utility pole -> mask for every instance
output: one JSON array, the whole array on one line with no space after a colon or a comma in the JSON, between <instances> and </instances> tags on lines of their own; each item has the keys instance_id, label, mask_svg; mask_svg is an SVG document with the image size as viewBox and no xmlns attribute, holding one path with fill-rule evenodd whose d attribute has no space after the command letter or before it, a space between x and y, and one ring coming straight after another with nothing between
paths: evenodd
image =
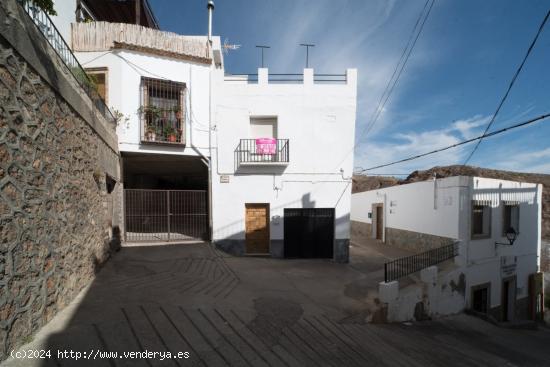
<instances>
[{"instance_id":1,"label":"utility pole","mask_svg":"<svg viewBox=\"0 0 550 367\"><path fill-rule=\"evenodd\" d=\"M254 47L261 49L261 68L264 68L264 49L268 49L271 47L269 46L261 45L257 45Z\"/></svg>"},{"instance_id":2,"label":"utility pole","mask_svg":"<svg viewBox=\"0 0 550 367\"><path fill-rule=\"evenodd\" d=\"M315 47L315 45L313 44L300 44L300 46L305 47L306 47L306 68L309 68L309 48L311 47Z\"/></svg>"}]
</instances>

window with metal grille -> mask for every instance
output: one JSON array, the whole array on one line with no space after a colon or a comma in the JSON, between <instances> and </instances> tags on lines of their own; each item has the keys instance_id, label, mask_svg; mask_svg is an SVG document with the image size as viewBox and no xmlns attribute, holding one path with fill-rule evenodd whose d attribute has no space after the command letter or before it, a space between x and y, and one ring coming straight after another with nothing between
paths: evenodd
<instances>
[{"instance_id":1,"label":"window with metal grille","mask_svg":"<svg viewBox=\"0 0 550 367\"><path fill-rule=\"evenodd\" d=\"M141 84L141 104L140 111L142 123L142 134L141 138L142 142L155 143L185 144L185 93L186 87L185 83L156 79L142 77Z\"/></svg>"}]
</instances>

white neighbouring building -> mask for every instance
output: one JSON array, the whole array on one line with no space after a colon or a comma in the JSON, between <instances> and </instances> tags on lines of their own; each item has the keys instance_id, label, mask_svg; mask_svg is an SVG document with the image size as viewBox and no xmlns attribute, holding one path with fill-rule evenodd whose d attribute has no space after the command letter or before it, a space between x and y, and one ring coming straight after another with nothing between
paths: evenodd
<instances>
[{"instance_id":1,"label":"white neighbouring building","mask_svg":"<svg viewBox=\"0 0 550 367\"><path fill-rule=\"evenodd\" d=\"M212 36L186 36L161 31L146 0L118 3L102 0L56 1L56 25L69 40L71 48L116 117L123 180L118 186L124 215L122 232L126 241L179 241L199 238L213 240L217 246L233 254L270 254L276 257L320 257L346 263L349 255L351 184L356 107L357 73L353 68L339 74L315 74L313 69L304 69L303 74L270 74L266 68L249 75L226 75L220 38ZM209 1L210 25L213 5Z\"/></svg>"},{"instance_id":2,"label":"white neighbouring building","mask_svg":"<svg viewBox=\"0 0 550 367\"><path fill-rule=\"evenodd\" d=\"M353 194L351 215L354 231L381 241L382 245L401 247L420 252L443 247L458 241L458 255L449 263L430 267L420 272L420 286L399 287L399 281L380 284L381 300L388 303L388 318L398 321L414 318L416 305L420 302L426 315L441 315L455 313L467 309L499 321L511 321L531 318L537 304L540 291L539 279L541 239L541 215L542 185L477 177L458 176L401 185ZM512 245L506 235L509 228L513 228L517 235Z\"/></svg>"}]
</instances>

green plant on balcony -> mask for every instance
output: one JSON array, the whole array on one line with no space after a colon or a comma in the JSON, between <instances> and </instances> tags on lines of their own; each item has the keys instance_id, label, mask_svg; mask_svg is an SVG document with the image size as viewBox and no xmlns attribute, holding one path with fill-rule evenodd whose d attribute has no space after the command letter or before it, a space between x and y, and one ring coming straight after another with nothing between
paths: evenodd
<instances>
[{"instance_id":1,"label":"green plant on balcony","mask_svg":"<svg viewBox=\"0 0 550 367\"><path fill-rule=\"evenodd\" d=\"M145 130L145 140L148 141L156 141L157 129L155 126L151 125L147 125L146 129Z\"/></svg>"},{"instance_id":2,"label":"green plant on balcony","mask_svg":"<svg viewBox=\"0 0 550 367\"><path fill-rule=\"evenodd\" d=\"M93 93L97 94L98 88L94 78L88 75L83 69L78 66L74 66L76 67L71 67L71 72L73 75L75 77L82 87L88 91L88 93Z\"/></svg>"},{"instance_id":3,"label":"green plant on balcony","mask_svg":"<svg viewBox=\"0 0 550 367\"><path fill-rule=\"evenodd\" d=\"M176 142L177 140L177 136L176 131L172 126L168 126L164 128L164 136L167 141L172 142Z\"/></svg>"},{"instance_id":4,"label":"green plant on balcony","mask_svg":"<svg viewBox=\"0 0 550 367\"><path fill-rule=\"evenodd\" d=\"M162 112L162 110L156 106L152 105L153 106L140 106L138 109L138 114L143 115L148 125L153 124L157 124Z\"/></svg>"},{"instance_id":5,"label":"green plant on balcony","mask_svg":"<svg viewBox=\"0 0 550 367\"><path fill-rule=\"evenodd\" d=\"M41 9L46 13L53 16L57 15L56 10L55 12L53 0L22 0L23 5L24 4L29 3L32 5L36 6Z\"/></svg>"},{"instance_id":6,"label":"green plant on balcony","mask_svg":"<svg viewBox=\"0 0 550 367\"><path fill-rule=\"evenodd\" d=\"M177 119L180 120L182 116L182 110L180 106L175 106L173 107L173 111L175 114Z\"/></svg>"}]
</instances>

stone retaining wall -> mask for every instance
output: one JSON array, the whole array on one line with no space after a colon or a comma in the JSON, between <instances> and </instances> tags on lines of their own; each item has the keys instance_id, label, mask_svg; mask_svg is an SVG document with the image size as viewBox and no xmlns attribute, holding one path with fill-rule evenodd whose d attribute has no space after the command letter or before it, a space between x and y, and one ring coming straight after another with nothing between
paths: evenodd
<instances>
[{"instance_id":1,"label":"stone retaining wall","mask_svg":"<svg viewBox=\"0 0 550 367\"><path fill-rule=\"evenodd\" d=\"M451 244L456 241L451 238L438 236L422 233L386 227L386 244L397 247L410 250L417 252L421 252L447 245Z\"/></svg>"},{"instance_id":2,"label":"stone retaining wall","mask_svg":"<svg viewBox=\"0 0 550 367\"><path fill-rule=\"evenodd\" d=\"M118 180L119 172L116 136L107 122L98 115L75 82L34 26L19 10L14 0L3 0L0 6L0 112L0 360L4 359L10 350L22 344L43 325L49 321L92 281L98 268L109 257L113 222L113 203L107 187L107 176Z\"/></svg>"},{"instance_id":3,"label":"stone retaining wall","mask_svg":"<svg viewBox=\"0 0 550 367\"><path fill-rule=\"evenodd\" d=\"M351 221L351 241L354 242L361 243L367 240L372 238L372 227L371 223L368 223L356 221Z\"/></svg>"}]
</instances>

